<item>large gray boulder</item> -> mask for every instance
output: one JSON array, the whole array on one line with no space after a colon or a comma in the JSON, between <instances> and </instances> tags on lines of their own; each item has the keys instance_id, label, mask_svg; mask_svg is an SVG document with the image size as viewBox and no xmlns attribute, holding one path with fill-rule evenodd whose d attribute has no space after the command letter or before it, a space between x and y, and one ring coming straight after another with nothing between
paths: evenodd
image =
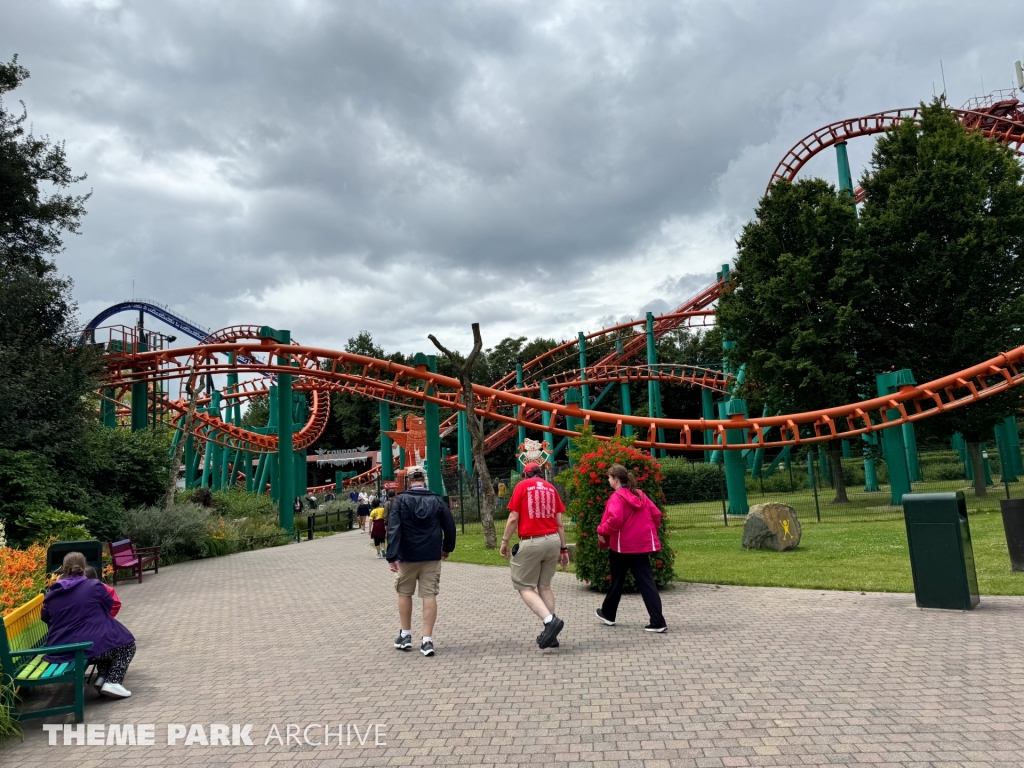
<instances>
[{"instance_id":1,"label":"large gray boulder","mask_svg":"<svg viewBox=\"0 0 1024 768\"><path fill-rule=\"evenodd\" d=\"M780 552L797 548L801 538L801 526L793 507L782 503L770 502L752 506L746 518L743 532L742 547L749 549L759 549L770 548Z\"/></svg>"}]
</instances>

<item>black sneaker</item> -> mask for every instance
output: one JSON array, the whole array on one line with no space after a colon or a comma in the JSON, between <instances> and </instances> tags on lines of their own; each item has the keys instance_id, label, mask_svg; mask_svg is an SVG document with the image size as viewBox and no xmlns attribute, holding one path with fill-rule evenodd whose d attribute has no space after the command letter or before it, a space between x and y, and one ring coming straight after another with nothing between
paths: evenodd
<instances>
[{"instance_id":1,"label":"black sneaker","mask_svg":"<svg viewBox=\"0 0 1024 768\"><path fill-rule=\"evenodd\" d=\"M554 615L550 622L544 625L544 630L539 637L538 644L541 649L552 647L553 643L564 626L564 622Z\"/></svg>"},{"instance_id":2,"label":"black sneaker","mask_svg":"<svg viewBox=\"0 0 1024 768\"><path fill-rule=\"evenodd\" d=\"M400 632L399 636L395 640L394 645L396 649L407 651L411 649L411 635L404 635Z\"/></svg>"},{"instance_id":3,"label":"black sneaker","mask_svg":"<svg viewBox=\"0 0 1024 768\"><path fill-rule=\"evenodd\" d=\"M665 633L667 630L667 626L656 627L649 624L644 627L644 631L655 633Z\"/></svg>"},{"instance_id":4,"label":"black sneaker","mask_svg":"<svg viewBox=\"0 0 1024 768\"><path fill-rule=\"evenodd\" d=\"M425 656L434 656L434 649L433 644L430 640L425 642L421 643L421 653Z\"/></svg>"},{"instance_id":5,"label":"black sneaker","mask_svg":"<svg viewBox=\"0 0 1024 768\"><path fill-rule=\"evenodd\" d=\"M595 610L595 614L599 620L601 620L605 625L610 626L615 626L615 621L607 618L603 613L602 609L599 608Z\"/></svg>"},{"instance_id":6,"label":"black sneaker","mask_svg":"<svg viewBox=\"0 0 1024 768\"><path fill-rule=\"evenodd\" d=\"M556 637L555 640L547 647L552 648L558 648L560 644ZM537 643L539 644L544 633L537 636Z\"/></svg>"}]
</instances>

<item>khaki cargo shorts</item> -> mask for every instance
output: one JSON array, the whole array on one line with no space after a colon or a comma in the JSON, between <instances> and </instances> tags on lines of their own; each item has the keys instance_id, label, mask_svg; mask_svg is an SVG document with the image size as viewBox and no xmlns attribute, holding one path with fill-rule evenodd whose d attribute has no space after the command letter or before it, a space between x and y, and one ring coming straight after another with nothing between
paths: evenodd
<instances>
[{"instance_id":1,"label":"khaki cargo shorts","mask_svg":"<svg viewBox=\"0 0 1024 768\"><path fill-rule=\"evenodd\" d=\"M436 597L439 591L439 585L441 573L441 560L436 561L410 562L400 562L399 570L395 578L395 589L400 596L412 596L418 582L418 594L420 598Z\"/></svg>"},{"instance_id":2,"label":"khaki cargo shorts","mask_svg":"<svg viewBox=\"0 0 1024 768\"><path fill-rule=\"evenodd\" d=\"M544 536L520 540L518 552L511 559L511 574L513 586L519 591L528 590L537 591L538 587L550 585L560 559L560 540L557 532Z\"/></svg>"}]
</instances>

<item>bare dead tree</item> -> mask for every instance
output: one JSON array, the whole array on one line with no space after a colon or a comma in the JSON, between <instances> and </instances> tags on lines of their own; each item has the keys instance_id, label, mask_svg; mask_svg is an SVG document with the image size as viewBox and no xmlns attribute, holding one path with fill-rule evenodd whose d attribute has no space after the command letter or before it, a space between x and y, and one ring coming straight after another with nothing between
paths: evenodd
<instances>
[{"instance_id":1,"label":"bare dead tree","mask_svg":"<svg viewBox=\"0 0 1024 768\"><path fill-rule=\"evenodd\" d=\"M479 323L472 323L474 344L473 349L460 366L456 355L441 344L433 334L427 336L438 350L446 356L458 372L457 376L461 385L461 401L465 408L467 425L470 436L473 465L482 487L481 521L487 548L492 549L497 546L494 518L496 499L485 457L485 448L484 419L475 414L475 398L473 390L472 371L482 349L482 341Z\"/></svg>"}]
</instances>

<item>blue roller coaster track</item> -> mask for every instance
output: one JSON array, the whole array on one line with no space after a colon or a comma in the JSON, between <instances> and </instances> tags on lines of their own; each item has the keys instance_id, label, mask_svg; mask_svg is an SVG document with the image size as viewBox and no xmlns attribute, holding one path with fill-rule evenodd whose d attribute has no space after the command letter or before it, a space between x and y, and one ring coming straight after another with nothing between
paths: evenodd
<instances>
[{"instance_id":1,"label":"blue roller coaster track","mask_svg":"<svg viewBox=\"0 0 1024 768\"><path fill-rule=\"evenodd\" d=\"M107 308L94 317L84 328L82 334L83 341L91 338L93 332L103 321L116 314L126 311L141 311L161 321L196 340L201 342L212 332L207 328L174 312L167 305L148 299L132 299L120 302Z\"/></svg>"}]
</instances>

